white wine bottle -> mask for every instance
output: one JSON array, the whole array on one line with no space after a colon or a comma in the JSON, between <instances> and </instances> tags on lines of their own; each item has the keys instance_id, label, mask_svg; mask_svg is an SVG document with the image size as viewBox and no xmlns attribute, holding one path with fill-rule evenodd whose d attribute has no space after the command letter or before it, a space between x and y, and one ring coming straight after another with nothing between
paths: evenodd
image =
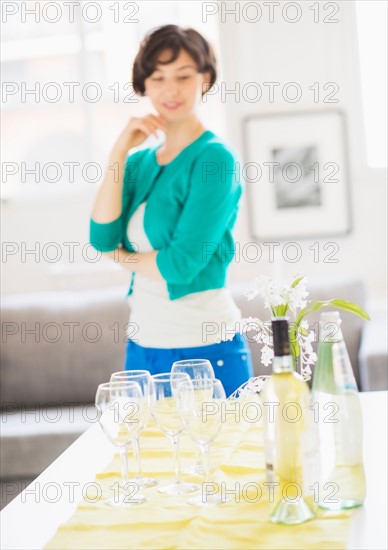
<instances>
[{"instance_id":1,"label":"white wine bottle","mask_svg":"<svg viewBox=\"0 0 388 550\"><path fill-rule=\"evenodd\" d=\"M364 502L366 491L362 452L362 412L356 383L340 326L341 320L338 312L324 312L320 318L320 333L317 363L314 372L311 400L311 404L319 430L320 445L322 452L319 485L318 502L320 507L331 510L337 510L361 506Z\"/></svg>"},{"instance_id":2,"label":"white wine bottle","mask_svg":"<svg viewBox=\"0 0 388 550\"><path fill-rule=\"evenodd\" d=\"M315 509L313 487L317 480L318 468L317 462L318 458L317 437L314 430L313 416L310 407L310 391L308 386L299 374L295 372L293 360L290 351L288 319L284 318L272 319L273 344L274 348L273 374L266 382L261 393L262 397L264 426L264 444L270 513L270 519L273 523L292 524L302 523L315 517Z\"/></svg>"}]
</instances>

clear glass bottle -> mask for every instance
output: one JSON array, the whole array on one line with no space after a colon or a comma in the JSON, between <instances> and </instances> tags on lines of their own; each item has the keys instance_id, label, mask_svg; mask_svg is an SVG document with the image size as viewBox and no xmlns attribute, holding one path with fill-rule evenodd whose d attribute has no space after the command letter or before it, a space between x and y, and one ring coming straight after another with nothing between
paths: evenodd
<instances>
[{"instance_id":1,"label":"clear glass bottle","mask_svg":"<svg viewBox=\"0 0 388 550\"><path fill-rule=\"evenodd\" d=\"M314 493L311 488L316 480L318 451L317 439L314 435L314 426L312 412L309 407L310 403L310 391L308 386L299 374L295 372L290 347L288 322L286 318L277 318L272 320L273 343L274 347L273 374L265 383L261 393L262 399L264 427L264 444L270 515L270 519L273 523L292 524L302 523L315 517Z\"/></svg>"},{"instance_id":2,"label":"clear glass bottle","mask_svg":"<svg viewBox=\"0 0 388 550\"><path fill-rule=\"evenodd\" d=\"M311 399L311 407L314 412L314 418L319 430L320 447L322 451L318 490L318 503L320 507L331 510L337 510L361 506L365 499L366 489L362 453L362 411L355 379L340 326L341 320L338 312L324 312L320 318L320 333L317 362L314 371Z\"/></svg>"}]
</instances>

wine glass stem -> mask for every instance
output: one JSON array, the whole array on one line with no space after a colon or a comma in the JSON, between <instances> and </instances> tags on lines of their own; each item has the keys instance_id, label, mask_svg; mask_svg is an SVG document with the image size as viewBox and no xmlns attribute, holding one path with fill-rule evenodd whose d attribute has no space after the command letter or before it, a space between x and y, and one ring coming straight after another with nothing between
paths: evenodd
<instances>
[{"instance_id":1,"label":"wine glass stem","mask_svg":"<svg viewBox=\"0 0 388 550\"><path fill-rule=\"evenodd\" d=\"M195 465L199 468L203 467L202 466L202 455L201 450L197 448L195 456Z\"/></svg>"},{"instance_id":2,"label":"wine glass stem","mask_svg":"<svg viewBox=\"0 0 388 550\"><path fill-rule=\"evenodd\" d=\"M133 449L136 467L136 477L138 478L142 478L141 463L140 442L140 438L139 434L134 438L133 443Z\"/></svg>"},{"instance_id":3,"label":"wine glass stem","mask_svg":"<svg viewBox=\"0 0 388 550\"><path fill-rule=\"evenodd\" d=\"M175 483L178 484L182 483L181 472L180 462L179 449L179 436L175 436L177 437L172 437L171 439L173 446L173 453L175 469Z\"/></svg>"},{"instance_id":4,"label":"wine glass stem","mask_svg":"<svg viewBox=\"0 0 388 550\"><path fill-rule=\"evenodd\" d=\"M128 483L129 479L128 472L128 445L124 445L119 447L121 463L121 473L124 485Z\"/></svg>"},{"instance_id":5,"label":"wine glass stem","mask_svg":"<svg viewBox=\"0 0 388 550\"><path fill-rule=\"evenodd\" d=\"M203 466L204 470L204 482L205 484L209 482L210 475L209 454L209 445L201 445L200 447L202 455Z\"/></svg>"}]
</instances>

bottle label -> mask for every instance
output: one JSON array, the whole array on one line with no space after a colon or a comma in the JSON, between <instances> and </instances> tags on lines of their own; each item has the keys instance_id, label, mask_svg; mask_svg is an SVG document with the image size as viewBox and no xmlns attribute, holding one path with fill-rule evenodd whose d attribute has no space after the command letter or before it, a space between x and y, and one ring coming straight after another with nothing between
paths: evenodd
<instances>
[{"instance_id":1,"label":"bottle label","mask_svg":"<svg viewBox=\"0 0 388 550\"><path fill-rule=\"evenodd\" d=\"M336 384L338 389L342 389L358 391L353 372L350 363L346 348L343 344L343 342L333 343L332 349L333 365L334 376Z\"/></svg>"},{"instance_id":2,"label":"bottle label","mask_svg":"<svg viewBox=\"0 0 388 550\"><path fill-rule=\"evenodd\" d=\"M266 474L266 478L267 482L272 483L276 482L276 478L274 470L275 452L274 443L267 439L265 441L265 458Z\"/></svg>"}]
</instances>

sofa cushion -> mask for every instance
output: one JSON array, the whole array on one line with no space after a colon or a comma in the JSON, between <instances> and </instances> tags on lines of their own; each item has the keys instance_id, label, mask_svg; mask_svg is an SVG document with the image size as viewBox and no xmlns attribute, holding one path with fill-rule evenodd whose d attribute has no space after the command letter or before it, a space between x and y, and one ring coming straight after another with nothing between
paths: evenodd
<instances>
[{"instance_id":1,"label":"sofa cushion","mask_svg":"<svg viewBox=\"0 0 388 550\"><path fill-rule=\"evenodd\" d=\"M8 409L12 406L29 405L94 402L95 392L98 384L109 380L111 372L123 369L125 352L126 330L129 314L126 285L108 288L65 292L48 292L4 297L2 304L1 388L0 393L2 407ZM308 286L311 299L341 298L355 302L363 307L365 302L364 285L358 280L344 278L311 281ZM343 311L343 331L358 384L359 383L358 356L363 320ZM231 284L233 296L244 317L258 317L265 321L270 319L269 311L264 309L262 300L259 296L249 302L244 294L252 282ZM260 364L260 347L249 337L256 374L269 374L271 369ZM319 312L310 316L310 325L314 327L317 334Z\"/></svg>"},{"instance_id":2,"label":"sofa cushion","mask_svg":"<svg viewBox=\"0 0 388 550\"><path fill-rule=\"evenodd\" d=\"M15 479L34 477L44 470L55 459L93 423L97 421L96 411L94 405L85 405L79 406L72 405L68 406L35 408L30 407L15 411L2 412L0 416L1 439L0 454L0 479Z\"/></svg>"},{"instance_id":3,"label":"sofa cushion","mask_svg":"<svg viewBox=\"0 0 388 550\"><path fill-rule=\"evenodd\" d=\"M5 480L0 482L0 510L10 503L16 496L28 487L34 480L36 476L32 477L15 480Z\"/></svg>"},{"instance_id":4,"label":"sofa cushion","mask_svg":"<svg viewBox=\"0 0 388 550\"><path fill-rule=\"evenodd\" d=\"M10 404L17 406L21 403L28 405L55 403L94 402L96 388L98 384L108 381L112 372L122 370L124 362L126 333L125 326L128 321L129 311L128 303L126 299L127 287L117 286L111 288L97 289L69 292L44 292L3 297L2 304L1 387L0 392L1 403L9 408Z\"/></svg>"}]
</instances>

